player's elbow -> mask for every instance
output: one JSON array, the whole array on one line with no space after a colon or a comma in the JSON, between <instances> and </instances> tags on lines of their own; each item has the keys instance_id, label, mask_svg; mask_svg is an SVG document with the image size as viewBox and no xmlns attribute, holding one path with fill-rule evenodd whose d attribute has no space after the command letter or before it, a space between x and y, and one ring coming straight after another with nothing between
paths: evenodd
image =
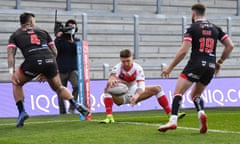
<instances>
[{"instance_id":1,"label":"player's elbow","mask_svg":"<svg viewBox=\"0 0 240 144\"><path fill-rule=\"evenodd\" d=\"M181 60L187 55L187 51L183 51L179 53L179 57Z\"/></svg>"},{"instance_id":2,"label":"player's elbow","mask_svg":"<svg viewBox=\"0 0 240 144\"><path fill-rule=\"evenodd\" d=\"M226 49L231 52L233 50L234 46L233 42L230 40L232 39L228 39L223 42L223 43Z\"/></svg>"},{"instance_id":3,"label":"player's elbow","mask_svg":"<svg viewBox=\"0 0 240 144\"><path fill-rule=\"evenodd\" d=\"M139 90L142 94L145 90L145 85L144 81L140 81L139 83L138 81L138 92Z\"/></svg>"},{"instance_id":4,"label":"player's elbow","mask_svg":"<svg viewBox=\"0 0 240 144\"><path fill-rule=\"evenodd\" d=\"M234 47L234 44L232 43L230 44L228 49L232 51Z\"/></svg>"},{"instance_id":5,"label":"player's elbow","mask_svg":"<svg viewBox=\"0 0 240 144\"><path fill-rule=\"evenodd\" d=\"M234 47L234 45L232 44L230 44L225 47L226 51L230 54L232 51Z\"/></svg>"}]
</instances>

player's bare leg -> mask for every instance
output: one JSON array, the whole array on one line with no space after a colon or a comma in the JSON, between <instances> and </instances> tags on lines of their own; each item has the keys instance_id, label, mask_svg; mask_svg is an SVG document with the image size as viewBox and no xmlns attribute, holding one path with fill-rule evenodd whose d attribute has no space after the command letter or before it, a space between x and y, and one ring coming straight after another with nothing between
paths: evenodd
<instances>
[{"instance_id":1,"label":"player's bare leg","mask_svg":"<svg viewBox=\"0 0 240 144\"><path fill-rule=\"evenodd\" d=\"M160 86L155 85L153 86L146 86L145 89L144 93L140 95L137 101L135 102L139 102L149 98L153 96L156 96L158 102L163 108L166 114L169 115L171 113L171 109L167 98L165 94L161 88Z\"/></svg>"},{"instance_id":2,"label":"player's bare leg","mask_svg":"<svg viewBox=\"0 0 240 144\"><path fill-rule=\"evenodd\" d=\"M161 107L162 105L162 107L167 115L170 116L171 114L171 108L169 103L167 97L160 86L156 85L152 85L154 86L146 86L145 89L144 93L141 95L140 96L138 100L136 101L139 102L149 98L153 96L156 96L158 102ZM183 118L186 114L183 112L179 113L178 114L178 119L179 119Z\"/></svg>"},{"instance_id":3,"label":"player's bare leg","mask_svg":"<svg viewBox=\"0 0 240 144\"><path fill-rule=\"evenodd\" d=\"M202 92L203 92L206 86L201 83L196 83L193 88L191 92L192 98L193 101L198 113L198 117L199 123L200 133L206 133L208 128L207 121L207 115L205 114L204 107L204 102L202 98L200 97Z\"/></svg>"},{"instance_id":4,"label":"player's bare leg","mask_svg":"<svg viewBox=\"0 0 240 144\"><path fill-rule=\"evenodd\" d=\"M106 113L106 118L99 123L102 123L106 124L111 123L115 123L114 116L113 118L112 110L113 102L118 105L120 106L121 105L128 103L130 103L130 101L129 101L131 96L132 95L130 95L127 93L121 96L117 96L111 95L108 93L104 93L104 101Z\"/></svg>"},{"instance_id":5,"label":"player's bare leg","mask_svg":"<svg viewBox=\"0 0 240 144\"><path fill-rule=\"evenodd\" d=\"M23 86L26 82L31 80L32 79L26 76L22 73L18 71L16 71L13 75L13 93L14 97L19 113L18 119L17 122L16 127L23 127L24 125L24 121L29 118L29 116L25 110L24 105L24 97Z\"/></svg>"},{"instance_id":6,"label":"player's bare leg","mask_svg":"<svg viewBox=\"0 0 240 144\"><path fill-rule=\"evenodd\" d=\"M185 79L184 79L181 77L180 76L177 82L174 94L174 97L172 105L172 110L171 115L169 119L169 122L167 124L163 125L158 128L158 131L163 132L167 131L168 130L173 130L177 128L178 114L179 109L180 109L182 98L182 96L185 92L192 84L193 83L189 81Z\"/></svg>"},{"instance_id":7,"label":"player's bare leg","mask_svg":"<svg viewBox=\"0 0 240 144\"><path fill-rule=\"evenodd\" d=\"M87 116L89 114L89 110L83 105L76 102L73 97L71 93L67 88L62 85L59 75L57 74L56 76L50 79L48 79L48 82L51 87L58 95L64 99L69 100L70 103L75 106L75 107L79 112L85 116Z\"/></svg>"}]
</instances>

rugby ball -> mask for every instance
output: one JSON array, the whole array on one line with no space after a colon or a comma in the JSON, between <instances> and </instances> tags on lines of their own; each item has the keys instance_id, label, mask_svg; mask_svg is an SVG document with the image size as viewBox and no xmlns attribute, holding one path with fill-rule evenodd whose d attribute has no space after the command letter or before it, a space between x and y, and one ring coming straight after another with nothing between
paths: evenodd
<instances>
[{"instance_id":1,"label":"rugby ball","mask_svg":"<svg viewBox=\"0 0 240 144\"><path fill-rule=\"evenodd\" d=\"M114 96L120 96L128 92L128 86L126 84L122 83L119 83L113 87L109 87L107 90L107 92Z\"/></svg>"}]
</instances>

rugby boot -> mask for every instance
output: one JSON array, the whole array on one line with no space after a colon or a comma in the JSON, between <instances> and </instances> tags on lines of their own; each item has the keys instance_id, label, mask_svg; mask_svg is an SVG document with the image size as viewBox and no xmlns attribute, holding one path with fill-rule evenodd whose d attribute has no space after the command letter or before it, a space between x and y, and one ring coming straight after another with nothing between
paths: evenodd
<instances>
[{"instance_id":1,"label":"rugby boot","mask_svg":"<svg viewBox=\"0 0 240 144\"><path fill-rule=\"evenodd\" d=\"M88 108L81 104L77 103L76 102L75 107L82 115L86 117L89 113L89 112Z\"/></svg>"},{"instance_id":2,"label":"rugby boot","mask_svg":"<svg viewBox=\"0 0 240 144\"><path fill-rule=\"evenodd\" d=\"M23 111L19 114L16 126L18 128L19 127L23 127L24 125L24 121L29 118L29 115L24 111Z\"/></svg>"},{"instance_id":3,"label":"rugby boot","mask_svg":"<svg viewBox=\"0 0 240 144\"><path fill-rule=\"evenodd\" d=\"M207 115L203 113L199 113L198 118L199 122L200 132L201 133L203 134L207 132L208 127L207 122Z\"/></svg>"},{"instance_id":4,"label":"rugby boot","mask_svg":"<svg viewBox=\"0 0 240 144\"><path fill-rule=\"evenodd\" d=\"M109 115L103 120L99 122L102 123L107 124L111 123L115 123L115 121L113 115Z\"/></svg>"}]
</instances>

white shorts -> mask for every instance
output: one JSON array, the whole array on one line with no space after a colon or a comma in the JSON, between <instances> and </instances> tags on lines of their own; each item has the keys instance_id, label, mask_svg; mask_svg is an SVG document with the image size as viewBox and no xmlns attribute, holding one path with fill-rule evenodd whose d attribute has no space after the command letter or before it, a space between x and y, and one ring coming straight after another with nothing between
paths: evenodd
<instances>
[{"instance_id":1,"label":"white shorts","mask_svg":"<svg viewBox=\"0 0 240 144\"><path fill-rule=\"evenodd\" d=\"M134 85L130 87L129 88L128 92L122 96L124 100L123 104L130 104L130 100L132 96L136 93L137 87L136 83L135 85Z\"/></svg>"}]
</instances>

